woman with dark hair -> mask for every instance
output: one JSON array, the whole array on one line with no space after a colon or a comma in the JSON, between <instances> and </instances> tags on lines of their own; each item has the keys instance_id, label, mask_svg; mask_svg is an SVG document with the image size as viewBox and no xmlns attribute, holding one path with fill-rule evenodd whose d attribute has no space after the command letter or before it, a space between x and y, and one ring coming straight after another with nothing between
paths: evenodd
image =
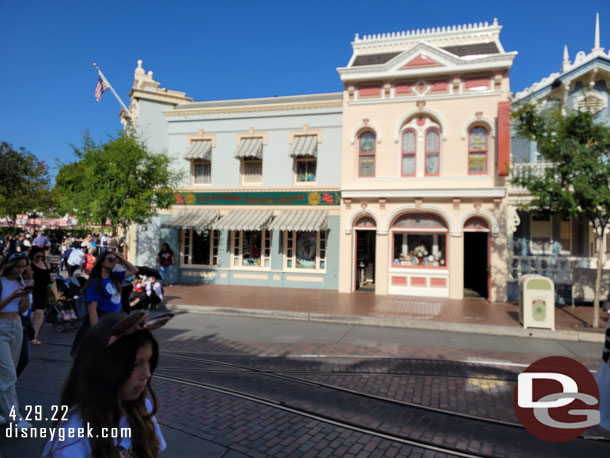
<instances>
[{"instance_id":1,"label":"woman with dark hair","mask_svg":"<svg viewBox=\"0 0 610 458\"><path fill-rule=\"evenodd\" d=\"M157 263L162 278L162 282L164 286L173 286L173 266L175 263L175 257L173 252L167 243L163 243L160 251L157 256Z\"/></svg>"},{"instance_id":2,"label":"woman with dark hair","mask_svg":"<svg viewBox=\"0 0 610 458\"><path fill-rule=\"evenodd\" d=\"M31 344L38 345L43 343L37 339L38 334L41 328L44 317L44 313L45 309L48 305L48 301L47 290L52 281L51 276L51 271L46 261L46 251L44 247L33 246L30 251L28 256L31 262L31 268L33 272L34 286L32 293L32 326L34 330L34 336L31 340Z\"/></svg>"},{"instance_id":3,"label":"woman with dark hair","mask_svg":"<svg viewBox=\"0 0 610 458\"><path fill-rule=\"evenodd\" d=\"M83 336L89 328L97 324L99 318L109 313L121 311L121 282L125 278L138 273L138 268L127 261L121 254L114 252L107 251L98 257L87 281L84 286L85 294L85 300L87 307L87 315L83 318L82 323L75 337L72 347L71 354L74 355ZM126 270L120 271L113 271L118 263L124 266Z\"/></svg>"},{"instance_id":4,"label":"woman with dark hair","mask_svg":"<svg viewBox=\"0 0 610 458\"><path fill-rule=\"evenodd\" d=\"M17 376L16 371L22 345L23 329L20 314L26 312L29 307L29 294L31 290L26 287L22 276L28 265L28 259L26 253L16 252L0 265L0 398L0 413L6 419L18 420L16 428L28 428L32 425L22 419L19 408L16 387Z\"/></svg>"},{"instance_id":5,"label":"woman with dark hair","mask_svg":"<svg viewBox=\"0 0 610 458\"><path fill-rule=\"evenodd\" d=\"M91 457L126 457L155 458L165 449L166 444L156 419L157 399L151 385L151 377L158 363L159 353L158 343L149 330L159 327L172 317L168 315L148 322L144 313L128 315L113 313L91 328L83 340L63 389L60 404L68 406L67 419L56 425L57 431L55 438L47 443L41 455L45 458ZM129 437L102 437L102 428L116 428L119 433L125 428L131 428ZM61 432L76 431L86 425L93 431L92 437L71 437Z\"/></svg>"}]
</instances>

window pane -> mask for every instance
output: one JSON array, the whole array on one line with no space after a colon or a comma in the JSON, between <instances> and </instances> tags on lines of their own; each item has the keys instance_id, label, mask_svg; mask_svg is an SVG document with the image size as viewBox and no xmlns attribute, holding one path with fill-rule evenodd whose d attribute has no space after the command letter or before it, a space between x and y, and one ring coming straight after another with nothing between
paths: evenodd
<instances>
[{"instance_id":1,"label":"window pane","mask_svg":"<svg viewBox=\"0 0 610 458\"><path fill-rule=\"evenodd\" d=\"M405 175L415 175L415 155L413 154L404 154L402 158L402 174Z\"/></svg>"},{"instance_id":2,"label":"window pane","mask_svg":"<svg viewBox=\"0 0 610 458\"><path fill-rule=\"evenodd\" d=\"M297 182L312 182L316 180L316 159L309 159L307 160L297 160Z\"/></svg>"},{"instance_id":3,"label":"window pane","mask_svg":"<svg viewBox=\"0 0 610 458\"><path fill-rule=\"evenodd\" d=\"M427 133L426 138L426 151L439 151L439 135L437 131L433 130L432 130Z\"/></svg>"},{"instance_id":4,"label":"window pane","mask_svg":"<svg viewBox=\"0 0 610 458\"><path fill-rule=\"evenodd\" d=\"M262 182L262 160L244 160L244 182Z\"/></svg>"},{"instance_id":5,"label":"window pane","mask_svg":"<svg viewBox=\"0 0 610 458\"><path fill-rule=\"evenodd\" d=\"M375 160L374 156L360 156L359 176L363 177L374 176Z\"/></svg>"},{"instance_id":6,"label":"window pane","mask_svg":"<svg viewBox=\"0 0 610 458\"><path fill-rule=\"evenodd\" d=\"M486 153L469 153L469 169L470 173L486 173Z\"/></svg>"},{"instance_id":7,"label":"window pane","mask_svg":"<svg viewBox=\"0 0 610 458\"><path fill-rule=\"evenodd\" d=\"M296 257L296 268L315 269L316 259L317 232L297 232Z\"/></svg>"},{"instance_id":8,"label":"window pane","mask_svg":"<svg viewBox=\"0 0 610 458\"><path fill-rule=\"evenodd\" d=\"M211 163L206 161L196 161L194 165L194 182L198 184L203 183L211 183Z\"/></svg>"},{"instance_id":9,"label":"window pane","mask_svg":"<svg viewBox=\"0 0 610 458\"><path fill-rule=\"evenodd\" d=\"M395 233L393 235L394 250L393 248L393 266L415 266L438 267L445 266L446 262L446 234L405 233Z\"/></svg>"},{"instance_id":10,"label":"window pane","mask_svg":"<svg viewBox=\"0 0 610 458\"><path fill-rule=\"evenodd\" d=\"M364 132L360 137L360 153L373 153L375 150L375 135L370 132Z\"/></svg>"},{"instance_id":11,"label":"window pane","mask_svg":"<svg viewBox=\"0 0 610 458\"><path fill-rule=\"evenodd\" d=\"M487 132L485 128L481 127L476 127L470 130L470 150L487 150Z\"/></svg>"},{"instance_id":12,"label":"window pane","mask_svg":"<svg viewBox=\"0 0 610 458\"><path fill-rule=\"evenodd\" d=\"M433 154L427 154L426 157L426 174L430 174L434 175L439 173L439 155L440 154L437 153Z\"/></svg>"},{"instance_id":13,"label":"window pane","mask_svg":"<svg viewBox=\"0 0 610 458\"><path fill-rule=\"evenodd\" d=\"M262 231L243 231L243 241L242 254L243 260L242 265L252 267L262 267L261 263Z\"/></svg>"},{"instance_id":14,"label":"window pane","mask_svg":"<svg viewBox=\"0 0 610 458\"><path fill-rule=\"evenodd\" d=\"M210 231L193 231L193 237L192 260L192 264L205 265L210 265L210 250L211 246Z\"/></svg>"},{"instance_id":15,"label":"window pane","mask_svg":"<svg viewBox=\"0 0 610 458\"><path fill-rule=\"evenodd\" d=\"M402 151L405 152L415 152L415 136L414 132L410 131L408 131L403 134L403 144Z\"/></svg>"}]
</instances>

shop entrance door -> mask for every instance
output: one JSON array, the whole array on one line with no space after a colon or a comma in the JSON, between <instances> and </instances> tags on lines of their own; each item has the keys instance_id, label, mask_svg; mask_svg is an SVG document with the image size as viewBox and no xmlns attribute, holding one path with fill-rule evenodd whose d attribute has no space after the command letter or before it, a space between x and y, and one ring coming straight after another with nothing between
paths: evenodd
<instances>
[{"instance_id":1,"label":"shop entrance door","mask_svg":"<svg viewBox=\"0 0 610 458\"><path fill-rule=\"evenodd\" d=\"M464 232L464 293L465 297L476 297L489 298L489 232Z\"/></svg>"},{"instance_id":2,"label":"shop entrance door","mask_svg":"<svg viewBox=\"0 0 610 458\"><path fill-rule=\"evenodd\" d=\"M376 234L376 230L356 230L356 239L355 274L355 290L375 292L375 254Z\"/></svg>"}]
</instances>

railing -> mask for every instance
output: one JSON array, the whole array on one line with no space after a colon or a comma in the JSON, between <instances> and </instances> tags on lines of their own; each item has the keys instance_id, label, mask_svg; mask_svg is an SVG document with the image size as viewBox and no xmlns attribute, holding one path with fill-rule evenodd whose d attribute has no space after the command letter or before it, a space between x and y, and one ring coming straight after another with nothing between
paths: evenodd
<instances>
[{"instance_id":1,"label":"railing","mask_svg":"<svg viewBox=\"0 0 610 458\"><path fill-rule=\"evenodd\" d=\"M545 170L554 166L554 164L549 162L540 162L538 163L511 163L510 170L510 182L516 177L521 177L529 175L540 176L544 176ZM523 187L511 184L509 184L509 193L528 193L527 189Z\"/></svg>"},{"instance_id":2,"label":"railing","mask_svg":"<svg viewBox=\"0 0 610 458\"><path fill-rule=\"evenodd\" d=\"M571 285L573 282L573 272L575 267L583 267L587 268L591 267L591 260L587 257L557 256L512 256L509 260L509 282L517 282L522 275L531 274L537 274L542 275L551 279L557 284L566 284Z\"/></svg>"}]
</instances>

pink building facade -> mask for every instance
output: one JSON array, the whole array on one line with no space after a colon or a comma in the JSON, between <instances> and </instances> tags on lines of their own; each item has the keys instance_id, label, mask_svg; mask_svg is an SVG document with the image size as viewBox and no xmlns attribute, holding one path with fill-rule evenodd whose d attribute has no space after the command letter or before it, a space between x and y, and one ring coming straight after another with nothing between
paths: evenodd
<instances>
[{"instance_id":1,"label":"pink building facade","mask_svg":"<svg viewBox=\"0 0 610 458\"><path fill-rule=\"evenodd\" d=\"M340 258L339 291L374 290L376 294L398 294L459 299L467 295L477 295L495 301L506 300L507 271L506 188L510 150L509 71L517 52L506 52L500 41L501 26L495 21L491 24L475 24L360 37L352 42L353 54L347 66L337 69L344 84L343 108Z\"/></svg>"}]
</instances>

